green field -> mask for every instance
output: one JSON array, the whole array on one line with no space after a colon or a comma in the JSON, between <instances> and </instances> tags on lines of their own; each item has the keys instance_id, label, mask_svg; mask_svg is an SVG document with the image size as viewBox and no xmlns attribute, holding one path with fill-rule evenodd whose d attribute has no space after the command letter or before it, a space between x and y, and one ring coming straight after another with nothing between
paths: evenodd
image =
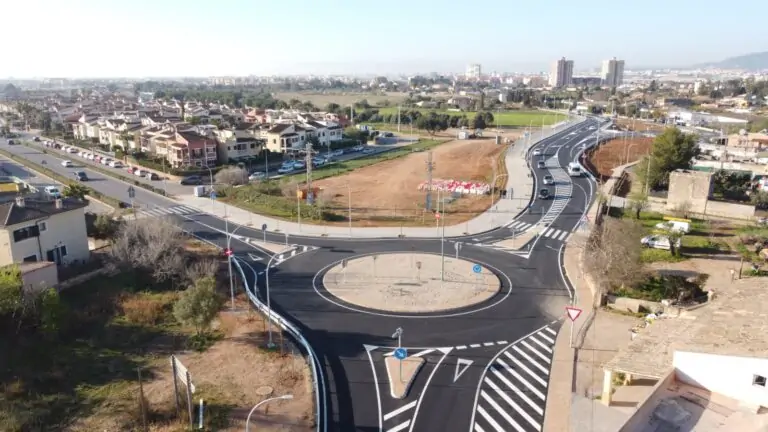
<instances>
[{"instance_id":1,"label":"green field","mask_svg":"<svg viewBox=\"0 0 768 432\"><path fill-rule=\"evenodd\" d=\"M501 126L516 127L525 127L530 125L537 126L553 124L564 120L564 115L541 111L517 111L497 112L491 111L494 117L495 122ZM476 111L454 111L431 109L416 109L408 108L409 111L419 111L423 113L427 113L434 112L439 114L458 115L466 115L470 120L476 115ZM397 114L397 107L388 107L386 108L378 108L379 114L383 115L392 114ZM404 111L407 109L403 108L400 110Z\"/></svg>"}]
</instances>

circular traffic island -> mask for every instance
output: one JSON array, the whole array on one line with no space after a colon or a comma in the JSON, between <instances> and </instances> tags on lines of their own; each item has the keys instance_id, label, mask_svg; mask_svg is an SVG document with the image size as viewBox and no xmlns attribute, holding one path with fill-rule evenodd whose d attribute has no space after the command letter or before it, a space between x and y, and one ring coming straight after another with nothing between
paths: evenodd
<instances>
[{"instance_id":1,"label":"circular traffic island","mask_svg":"<svg viewBox=\"0 0 768 432\"><path fill-rule=\"evenodd\" d=\"M501 281L495 274L483 266L461 259L445 256L444 271L441 255L422 253L383 253L344 260L328 270L323 277L324 288L332 295L347 303L369 309L389 312L412 313L426 313L452 310L477 305L490 299L501 291Z\"/></svg>"}]
</instances>

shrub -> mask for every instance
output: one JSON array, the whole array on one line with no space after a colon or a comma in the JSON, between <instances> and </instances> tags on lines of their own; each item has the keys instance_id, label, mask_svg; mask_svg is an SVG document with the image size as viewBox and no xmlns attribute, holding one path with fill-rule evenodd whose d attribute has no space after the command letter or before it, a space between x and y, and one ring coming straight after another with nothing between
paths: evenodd
<instances>
[{"instance_id":1,"label":"shrub","mask_svg":"<svg viewBox=\"0 0 768 432\"><path fill-rule=\"evenodd\" d=\"M130 323L144 325L155 325L159 323L163 320L168 303L163 297L153 295L146 293L141 293L125 298L120 305L124 316Z\"/></svg>"}]
</instances>

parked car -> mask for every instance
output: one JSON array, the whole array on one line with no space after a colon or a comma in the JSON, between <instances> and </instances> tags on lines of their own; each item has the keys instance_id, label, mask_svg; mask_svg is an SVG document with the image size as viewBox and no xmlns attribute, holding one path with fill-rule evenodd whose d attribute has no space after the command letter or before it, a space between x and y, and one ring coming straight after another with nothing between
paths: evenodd
<instances>
[{"instance_id":1,"label":"parked car","mask_svg":"<svg viewBox=\"0 0 768 432\"><path fill-rule=\"evenodd\" d=\"M370 154L375 152L376 151L372 148L366 148L362 150L363 155L364 154Z\"/></svg>"},{"instance_id":2,"label":"parked car","mask_svg":"<svg viewBox=\"0 0 768 432\"><path fill-rule=\"evenodd\" d=\"M61 193L58 187L54 186L46 186L44 189L44 193L48 196L54 198L59 198L61 197Z\"/></svg>"},{"instance_id":3,"label":"parked car","mask_svg":"<svg viewBox=\"0 0 768 432\"><path fill-rule=\"evenodd\" d=\"M666 250L670 250L670 241L668 237L663 235L649 235L641 239L641 244L646 247L650 248ZM676 247L679 248L681 244L680 238L676 243Z\"/></svg>"},{"instance_id":4,"label":"parked car","mask_svg":"<svg viewBox=\"0 0 768 432\"><path fill-rule=\"evenodd\" d=\"M33 139L34 142L39 142L41 141L39 136L35 136Z\"/></svg>"},{"instance_id":5,"label":"parked car","mask_svg":"<svg viewBox=\"0 0 768 432\"><path fill-rule=\"evenodd\" d=\"M550 199L551 197L551 195L548 189L547 188L543 188L539 190L538 198L543 200Z\"/></svg>"},{"instance_id":6,"label":"parked car","mask_svg":"<svg viewBox=\"0 0 768 432\"><path fill-rule=\"evenodd\" d=\"M88 181L89 179L87 175L84 171L74 171L73 174L76 180L79 181L83 182L84 181Z\"/></svg>"},{"instance_id":7,"label":"parked car","mask_svg":"<svg viewBox=\"0 0 768 432\"><path fill-rule=\"evenodd\" d=\"M114 160L109 163L109 166L115 168L122 168L123 166L122 162L118 160Z\"/></svg>"},{"instance_id":8,"label":"parked car","mask_svg":"<svg viewBox=\"0 0 768 432\"><path fill-rule=\"evenodd\" d=\"M151 181L158 180L161 178L155 173L153 172L145 172L144 175L148 180L153 180Z\"/></svg>"},{"instance_id":9,"label":"parked car","mask_svg":"<svg viewBox=\"0 0 768 432\"><path fill-rule=\"evenodd\" d=\"M70 152L68 153L74 154L78 152L78 151L75 147L71 147L69 148L68 148L67 152Z\"/></svg>"},{"instance_id":10,"label":"parked car","mask_svg":"<svg viewBox=\"0 0 768 432\"><path fill-rule=\"evenodd\" d=\"M130 174L132 174L134 172L135 168L131 166L127 166L126 169L126 171Z\"/></svg>"},{"instance_id":11,"label":"parked car","mask_svg":"<svg viewBox=\"0 0 768 432\"><path fill-rule=\"evenodd\" d=\"M300 161L296 161L293 165L293 168L298 170L306 168L306 164L304 162Z\"/></svg>"},{"instance_id":12,"label":"parked car","mask_svg":"<svg viewBox=\"0 0 768 432\"><path fill-rule=\"evenodd\" d=\"M182 179L180 182L181 185L201 185L203 182L201 176L197 175L192 175L194 176L189 176Z\"/></svg>"},{"instance_id":13,"label":"parked car","mask_svg":"<svg viewBox=\"0 0 768 432\"><path fill-rule=\"evenodd\" d=\"M546 167L545 162L544 160L539 160L537 163L537 168L542 169L544 169Z\"/></svg>"},{"instance_id":14,"label":"parked car","mask_svg":"<svg viewBox=\"0 0 768 432\"><path fill-rule=\"evenodd\" d=\"M344 154L344 150L343 149L339 149L334 151L330 154L333 156L337 156L335 157L342 156Z\"/></svg>"},{"instance_id":15,"label":"parked car","mask_svg":"<svg viewBox=\"0 0 768 432\"><path fill-rule=\"evenodd\" d=\"M542 152L539 148L533 150L533 156L539 156L543 153Z\"/></svg>"},{"instance_id":16,"label":"parked car","mask_svg":"<svg viewBox=\"0 0 768 432\"><path fill-rule=\"evenodd\" d=\"M364 147L362 145L358 145L351 148L351 151L356 152L362 151Z\"/></svg>"},{"instance_id":17,"label":"parked car","mask_svg":"<svg viewBox=\"0 0 768 432\"><path fill-rule=\"evenodd\" d=\"M554 185L555 183L553 176L549 175L545 175L543 178L543 184L546 185Z\"/></svg>"},{"instance_id":18,"label":"parked car","mask_svg":"<svg viewBox=\"0 0 768 432\"><path fill-rule=\"evenodd\" d=\"M249 175L249 181L255 181L262 180L266 178L266 174L263 172L254 172Z\"/></svg>"},{"instance_id":19,"label":"parked car","mask_svg":"<svg viewBox=\"0 0 768 432\"><path fill-rule=\"evenodd\" d=\"M74 165L71 161L67 160L63 160L61 163L62 166L69 168L69 167L73 167Z\"/></svg>"},{"instance_id":20,"label":"parked car","mask_svg":"<svg viewBox=\"0 0 768 432\"><path fill-rule=\"evenodd\" d=\"M110 162L112 162L112 159L107 157L100 159L100 163L104 165L109 165Z\"/></svg>"},{"instance_id":21,"label":"parked car","mask_svg":"<svg viewBox=\"0 0 768 432\"><path fill-rule=\"evenodd\" d=\"M136 168L133 172L134 175L139 177L143 177L148 172L145 170L141 170L143 169Z\"/></svg>"},{"instance_id":22,"label":"parked car","mask_svg":"<svg viewBox=\"0 0 768 432\"><path fill-rule=\"evenodd\" d=\"M286 174L291 172L294 171L294 167L292 166L282 166L282 167L278 169L278 173L281 174Z\"/></svg>"},{"instance_id":23,"label":"parked car","mask_svg":"<svg viewBox=\"0 0 768 432\"><path fill-rule=\"evenodd\" d=\"M13 139L8 139L7 142L8 145L14 145L15 143Z\"/></svg>"}]
</instances>

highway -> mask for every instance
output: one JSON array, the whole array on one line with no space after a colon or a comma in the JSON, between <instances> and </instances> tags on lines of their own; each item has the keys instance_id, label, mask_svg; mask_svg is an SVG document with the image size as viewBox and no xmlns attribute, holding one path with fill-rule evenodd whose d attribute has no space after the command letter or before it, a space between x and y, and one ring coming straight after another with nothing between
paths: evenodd
<instances>
[{"instance_id":1,"label":"highway","mask_svg":"<svg viewBox=\"0 0 768 432\"><path fill-rule=\"evenodd\" d=\"M595 186L589 177L569 177L564 170L584 146L594 142L596 120L590 120L559 132L535 145L529 153L535 191L547 186L555 196L548 200L533 199L529 211L502 226L481 235L452 238L479 246L462 248L462 258L478 263L501 279L501 290L483 303L443 313L409 314L381 313L334 300L321 283L326 268L342 260L368 254L410 251L440 254L440 238L390 238L361 240L324 237L285 237L283 233L266 233L267 241L312 246L307 251L277 263L270 271L270 301L274 310L297 325L318 356L324 379L321 431L454 431L467 432L540 431L543 424L554 340L561 327L564 308L571 300L571 289L564 277L560 263L563 243L578 226L595 195ZM262 240L263 232L197 211L169 215L188 233L223 248L227 243L227 232L238 231L231 244L234 255L244 266L249 285L258 287L260 299L267 299L265 270L271 254L248 243L248 238ZM404 329L403 347L427 360L405 398L391 398L383 364L397 343L391 337L396 328ZM518 223L542 226L542 234L535 239L529 255L520 256L478 244L502 240L515 234L509 227ZM94 190L127 201L127 184L89 170ZM67 176L74 170L60 166L60 159L23 146L12 146L13 153L38 163L46 160L48 167ZM137 203L172 208L175 202L136 187ZM557 184L544 186L543 175L552 174ZM539 157L546 161L544 169L535 168ZM541 150L542 156L532 156L535 149Z\"/></svg>"}]
</instances>

